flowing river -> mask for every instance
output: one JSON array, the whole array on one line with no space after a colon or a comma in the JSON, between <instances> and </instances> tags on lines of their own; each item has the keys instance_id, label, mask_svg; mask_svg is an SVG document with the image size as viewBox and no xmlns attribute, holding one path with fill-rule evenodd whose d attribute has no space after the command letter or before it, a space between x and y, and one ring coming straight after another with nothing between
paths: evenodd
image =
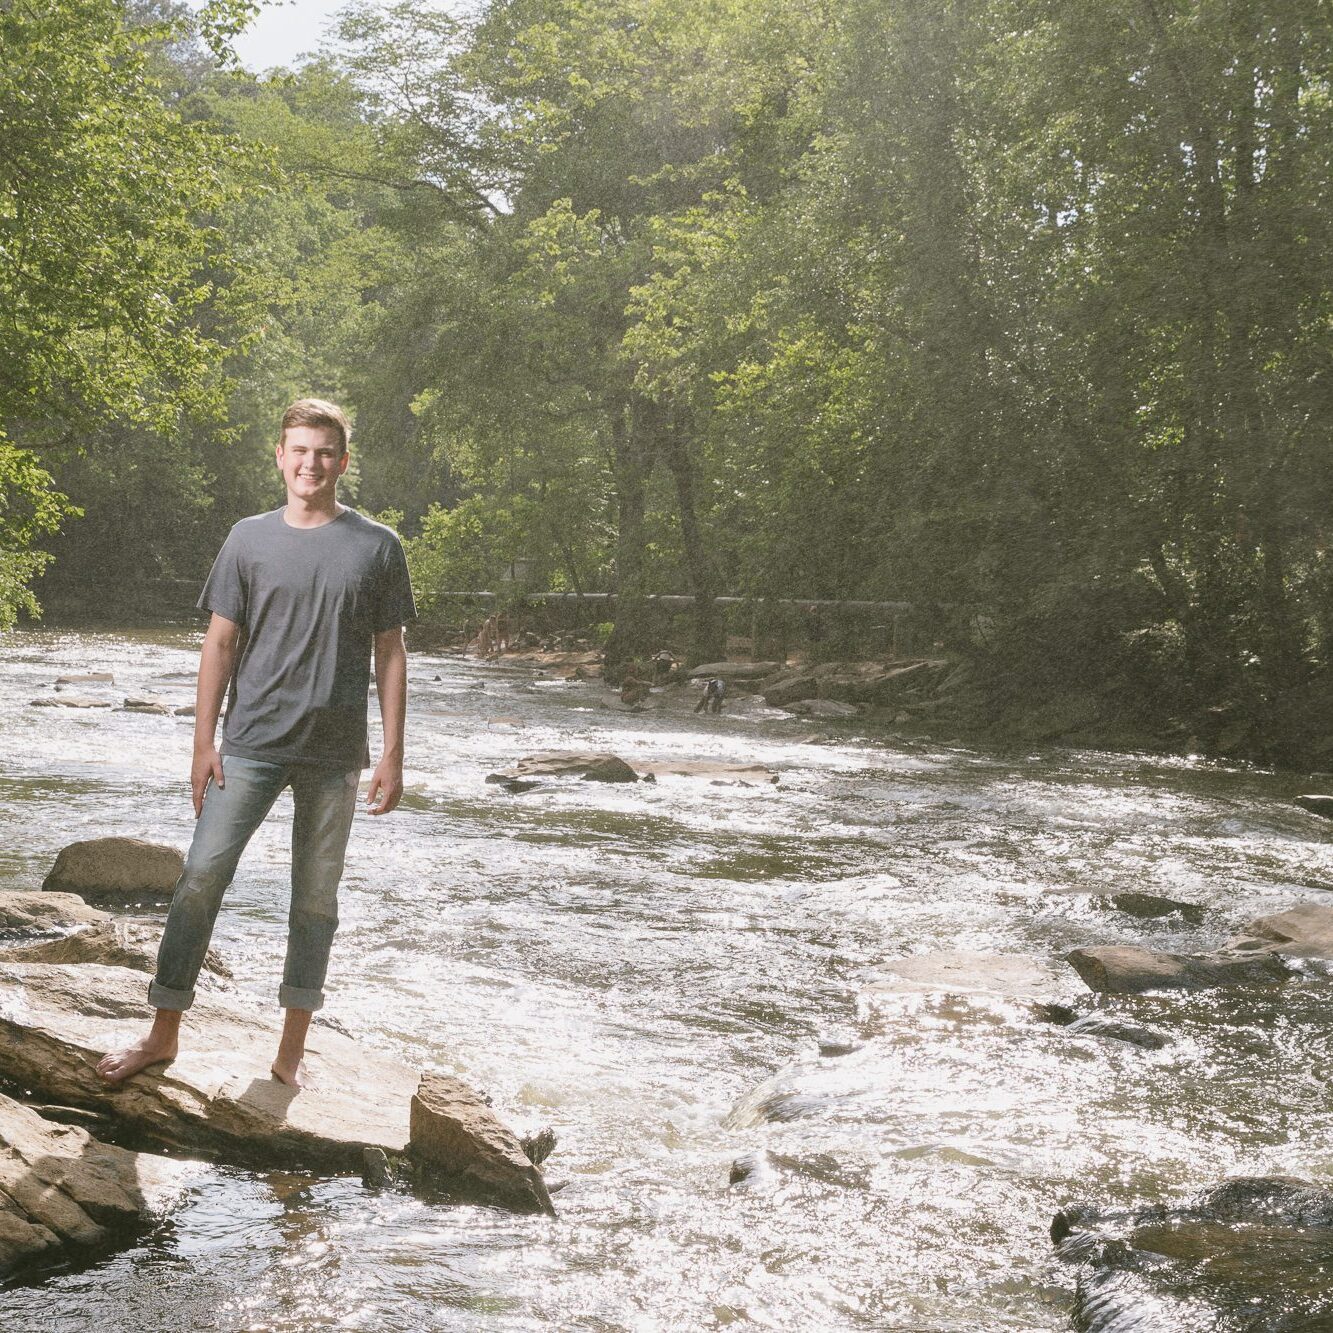
<instances>
[{"instance_id":1,"label":"flowing river","mask_svg":"<svg viewBox=\"0 0 1333 1333\"><path fill-rule=\"evenodd\" d=\"M1293 983L1240 1011L1224 996L1123 1002L1175 1040L1159 1052L1074 1034L1039 1018L1025 999L865 990L899 956L947 949L1057 957L1077 945L1126 942L1165 948L1211 947L1254 916L1333 896L1333 828L1291 804L1308 781L1184 760L1062 749L1024 755L867 738L857 725L801 721L743 697L718 718L692 715L692 696L629 714L603 685L543 678L537 669L411 654L406 799L390 819L356 818L325 1011L363 1042L418 1068L453 1072L487 1092L516 1129L553 1126L560 1143L545 1167L561 1216L542 1220L365 1190L358 1180L199 1165L176 1204L129 1249L0 1293L3 1328L53 1330L678 1330L734 1326L792 1330L1028 1330L1068 1328L1074 1273L1054 1258L1047 1228L1057 1207L1074 1199L1119 1204L1176 1197L1238 1173L1285 1173L1333 1183L1333 1048L1319 981ZM189 844L189 719L29 707L64 672L113 670L106 698L144 692L191 703L197 631L81 633L39 629L0 638L0 888L35 888L66 842L114 833ZM285 928L290 798L285 797L244 858L214 937L244 991L275 995ZM514 796L482 781L523 754L552 749L607 749L625 757L763 763L781 775L777 785L722 784L697 775L628 786L556 781ZM1203 924L1127 916L1102 896L1129 891L1166 895L1205 907ZM1086 987L1064 966L1046 998L1092 1006Z\"/></svg>"}]
</instances>

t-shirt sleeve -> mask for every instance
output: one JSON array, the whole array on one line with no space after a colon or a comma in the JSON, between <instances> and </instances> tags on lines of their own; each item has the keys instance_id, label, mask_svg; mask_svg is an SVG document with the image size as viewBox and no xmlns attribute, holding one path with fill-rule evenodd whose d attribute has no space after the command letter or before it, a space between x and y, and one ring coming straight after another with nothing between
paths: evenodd
<instances>
[{"instance_id":1,"label":"t-shirt sleeve","mask_svg":"<svg viewBox=\"0 0 1333 1333\"><path fill-rule=\"evenodd\" d=\"M197 603L199 609L215 613L238 625L245 625L248 600L246 582L241 565L239 546L234 533L228 536L216 558Z\"/></svg>"},{"instance_id":2,"label":"t-shirt sleeve","mask_svg":"<svg viewBox=\"0 0 1333 1333\"><path fill-rule=\"evenodd\" d=\"M416 620L417 614L405 555L400 541L395 535L387 545L383 558L372 611L373 630L377 633L392 629Z\"/></svg>"}]
</instances>

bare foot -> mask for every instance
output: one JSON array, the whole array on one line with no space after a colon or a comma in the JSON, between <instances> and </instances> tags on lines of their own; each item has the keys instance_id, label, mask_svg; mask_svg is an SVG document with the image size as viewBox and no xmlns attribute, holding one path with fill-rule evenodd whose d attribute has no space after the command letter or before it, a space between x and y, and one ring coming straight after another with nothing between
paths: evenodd
<instances>
[{"instance_id":1,"label":"bare foot","mask_svg":"<svg viewBox=\"0 0 1333 1333\"><path fill-rule=\"evenodd\" d=\"M311 1081L304 1061L289 1063L279 1059L271 1066L271 1075L278 1081L299 1091L311 1087Z\"/></svg>"},{"instance_id":2,"label":"bare foot","mask_svg":"<svg viewBox=\"0 0 1333 1333\"><path fill-rule=\"evenodd\" d=\"M177 1041L157 1038L151 1035L123 1050L105 1055L97 1064L96 1070L102 1079L110 1083L120 1083L154 1064L171 1062L179 1054Z\"/></svg>"}]
</instances>

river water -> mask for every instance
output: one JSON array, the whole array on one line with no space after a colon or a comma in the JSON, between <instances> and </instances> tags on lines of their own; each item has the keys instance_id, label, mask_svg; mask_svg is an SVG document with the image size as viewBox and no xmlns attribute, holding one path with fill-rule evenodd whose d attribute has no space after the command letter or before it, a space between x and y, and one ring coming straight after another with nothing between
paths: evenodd
<instances>
[{"instance_id":1,"label":"river water","mask_svg":"<svg viewBox=\"0 0 1333 1333\"><path fill-rule=\"evenodd\" d=\"M1163 948L1211 946L1251 917L1309 900L1333 902L1333 829L1290 804L1304 782L1198 762L1064 749L1005 756L957 746L871 740L851 724L811 723L742 699L719 718L692 715L688 698L631 715L603 685L541 678L537 670L411 655L406 799L397 814L354 825L326 1012L360 1039L414 1066L453 1072L486 1091L517 1129L553 1126L560 1142L547 1167L561 1216L538 1220L364 1190L358 1181L200 1166L171 1210L130 1250L0 1293L5 1329L673 1330L706 1328L976 1330L1067 1328L1074 1275L1053 1259L1047 1228L1061 1203L1171 1199L1232 1174L1282 1172L1333 1183L1332 1053L1317 983L1298 983L1244 1009L1208 996L1121 1002L1176 1040L1160 1052L1067 1033L1017 999L865 991L904 954L967 949L1053 958L1076 945L1130 941ZM0 641L0 888L37 887L60 846L79 838L121 833L188 845L190 722L183 718L29 707L62 672L114 670L116 701L134 691L190 702L198 633L108 633L12 632ZM246 991L275 993L285 924L289 805L285 796L244 859L214 937ZM526 752L599 748L625 756L768 764L781 782L747 787L682 776L628 787L556 782L515 797L482 780ZM1097 896L1135 890L1203 905L1204 924L1127 916ZM1091 1001L1068 968L1041 998ZM857 1047L845 1055L820 1055L821 1041ZM738 1159L755 1169L729 1185Z\"/></svg>"}]
</instances>

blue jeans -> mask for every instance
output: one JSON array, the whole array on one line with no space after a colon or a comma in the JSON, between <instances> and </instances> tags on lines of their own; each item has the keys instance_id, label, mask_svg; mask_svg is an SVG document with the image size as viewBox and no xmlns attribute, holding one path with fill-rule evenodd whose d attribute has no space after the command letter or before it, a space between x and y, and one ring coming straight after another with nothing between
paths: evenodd
<instances>
[{"instance_id":1,"label":"blue jeans","mask_svg":"<svg viewBox=\"0 0 1333 1333\"><path fill-rule=\"evenodd\" d=\"M359 770L343 771L318 766L269 764L226 754L222 759L225 786L209 783L182 876L175 888L158 956L157 974L149 989L149 1003L158 1009L188 1010L223 896L231 884L241 853L285 786L292 787L295 810L292 834L292 888L286 961L278 1002L283 1008L320 1009L331 943L338 924L337 891L357 797Z\"/></svg>"}]
</instances>

